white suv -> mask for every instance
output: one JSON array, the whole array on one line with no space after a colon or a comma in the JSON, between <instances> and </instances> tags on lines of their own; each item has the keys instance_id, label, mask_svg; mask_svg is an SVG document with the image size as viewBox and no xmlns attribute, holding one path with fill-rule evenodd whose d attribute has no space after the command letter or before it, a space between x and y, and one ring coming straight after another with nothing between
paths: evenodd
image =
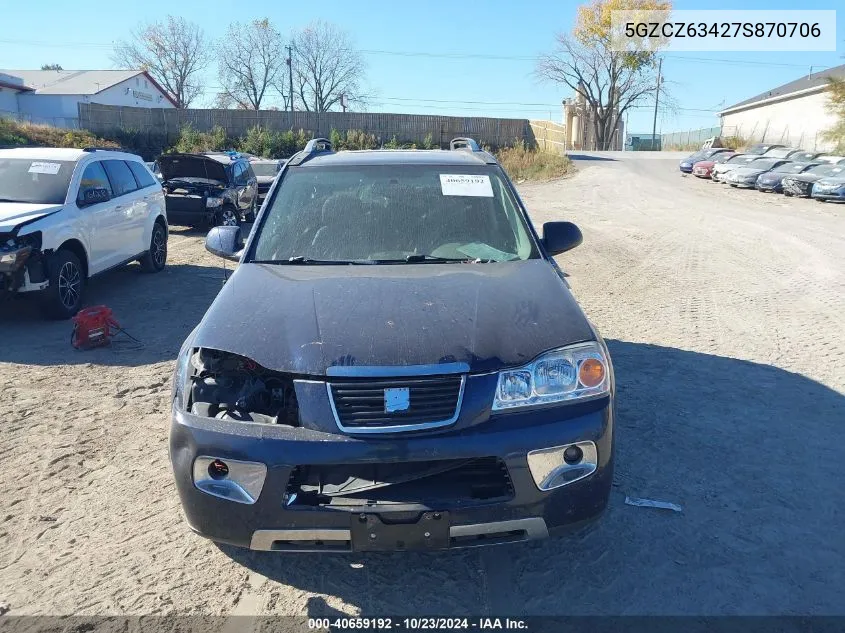
<instances>
[{"instance_id":1,"label":"white suv","mask_svg":"<svg viewBox=\"0 0 845 633\"><path fill-rule=\"evenodd\" d=\"M168 230L163 192L160 184L138 156L123 152L99 149L19 148L0 151L0 297L17 293L34 293L41 298L46 313L53 318L70 318L82 307L84 287L88 278L136 259L147 272L159 272L166 263Z\"/></svg>"}]
</instances>

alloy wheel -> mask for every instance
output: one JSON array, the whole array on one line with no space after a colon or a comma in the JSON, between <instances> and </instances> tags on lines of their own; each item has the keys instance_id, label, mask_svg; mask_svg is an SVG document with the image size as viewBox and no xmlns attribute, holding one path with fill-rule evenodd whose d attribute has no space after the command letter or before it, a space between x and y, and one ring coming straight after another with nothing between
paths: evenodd
<instances>
[{"instance_id":1,"label":"alloy wheel","mask_svg":"<svg viewBox=\"0 0 845 633\"><path fill-rule=\"evenodd\" d=\"M72 262L65 262L60 270L58 278L58 289L60 301L65 308L72 309L77 303L79 299L81 290L81 274L79 268Z\"/></svg>"},{"instance_id":2,"label":"alloy wheel","mask_svg":"<svg viewBox=\"0 0 845 633\"><path fill-rule=\"evenodd\" d=\"M224 226L238 226L238 218L234 211L230 208L222 209L221 216L221 224Z\"/></svg>"},{"instance_id":3,"label":"alloy wheel","mask_svg":"<svg viewBox=\"0 0 845 633\"><path fill-rule=\"evenodd\" d=\"M164 238L163 232L160 228L153 231L152 256L154 262L157 268L163 267L165 263L167 248L166 242Z\"/></svg>"}]
</instances>

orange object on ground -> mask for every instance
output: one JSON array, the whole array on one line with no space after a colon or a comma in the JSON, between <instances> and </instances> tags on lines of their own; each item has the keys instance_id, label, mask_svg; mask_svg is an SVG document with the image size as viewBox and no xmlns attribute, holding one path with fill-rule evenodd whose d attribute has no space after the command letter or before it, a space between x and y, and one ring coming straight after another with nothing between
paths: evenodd
<instances>
[{"instance_id":1,"label":"orange object on ground","mask_svg":"<svg viewBox=\"0 0 845 633\"><path fill-rule=\"evenodd\" d=\"M110 339L120 331L121 327L114 317L111 309L103 305L82 309L73 318L74 326L71 338L72 346L78 349L89 349L109 345Z\"/></svg>"}]
</instances>

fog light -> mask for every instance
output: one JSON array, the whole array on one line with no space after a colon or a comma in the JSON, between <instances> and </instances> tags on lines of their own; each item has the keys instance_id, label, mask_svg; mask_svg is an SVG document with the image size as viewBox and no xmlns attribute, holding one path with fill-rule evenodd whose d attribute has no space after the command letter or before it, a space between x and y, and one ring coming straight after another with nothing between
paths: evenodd
<instances>
[{"instance_id":1,"label":"fog light","mask_svg":"<svg viewBox=\"0 0 845 633\"><path fill-rule=\"evenodd\" d=\"M580 462L583 456L583 452L581 448L576 445L574 445L566 448L563 454L564 460L569 465L576 464Z\"/></svg>"},{"instance_id":2,"label":"fog light","mask_svg":"<svg viewBox=\"0 0 845 633\"><path fill-rule=\"evenodd\" d=\"M540 490L549 490L567 485L591 475L597 468L597 447L592 441L581 441L573 444L536 450L528 453L527 458L530 472L535 483Z\"/></svg>"},{"instance_id":3,"label":"fog light","mask_svg":"<svg viewBox=\"0 0 845 633\"><path fill-rule=\"evenodd\" d=\"M208 474L212 479L217 480L225 479L228 475L229 469L226 463L220 460L213 460L208 467Z\"/></svg>"},{"instance_id":4,"label":"fog light","mask_svg":"<svg viewBox=\"0 0 845 633\"><path fill-rule=\"evenodd\" d=\"M260 495L266 477L267 469L266 465L262 463L228 459L224 460L216 457L200 456L195 459L193 467L193 480L196 488L207 494L239 503L254 504Z\"/></svg>"}]
</instances>

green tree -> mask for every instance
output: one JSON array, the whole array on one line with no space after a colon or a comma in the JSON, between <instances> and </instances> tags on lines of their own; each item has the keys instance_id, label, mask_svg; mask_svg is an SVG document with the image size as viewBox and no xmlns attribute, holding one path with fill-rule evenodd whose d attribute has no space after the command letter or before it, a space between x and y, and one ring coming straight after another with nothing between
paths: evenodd
<instances>
[{"instance_id":1,"label":"green tree","mask_svg":"<svg viewBox=\"0 0 845 633\"><path fill-rule=\"evenodd\" d=\"M829 85L828 92L828 111L833 114L836 120L833 126L824 132L823 139L836 144L836 152L845 152L845 80L829 76L828 81Z\"/></svg>"},{"instance_id":2,"label":"green tree","mask_svg":"<svg viewBox=\"0 0 845 633\"><path fill-rule=\"evenodd\" d=\"M659 88L656 75L658 46L633 41L627 48L619 47L614 38L612 16L614 11L654 11L669 12L672 4L667 0L595 0L579 7L572 32L558 34L556 50L540 58L536 71L540 78L567 86L583 97L591 112L597 149L608 149L620 120L628 109L646 100L653 100L656 92L664 90L663 81Z\"/></svg>"}]
</instances>

